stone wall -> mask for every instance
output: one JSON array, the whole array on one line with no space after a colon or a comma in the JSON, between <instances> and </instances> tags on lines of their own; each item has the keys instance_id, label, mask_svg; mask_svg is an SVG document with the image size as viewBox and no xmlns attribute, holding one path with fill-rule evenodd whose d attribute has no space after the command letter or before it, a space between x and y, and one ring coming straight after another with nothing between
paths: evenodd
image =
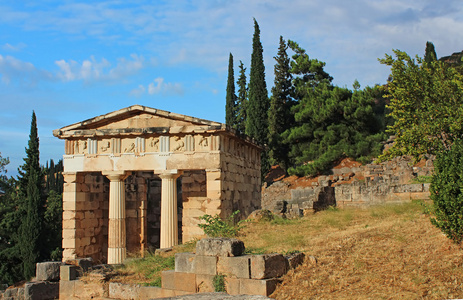
<instances>
[{"instance_id":1,"label":"stone wall","mask_svg":"<svg viewBox=\"0 0 463 300\"><path fill-rule=\"evenodd\" d=\"M231 295L258 295L269 296L275 289L282 276L302 263L305 256L301 253L285 256L281 254L244 255L245 248L243 242L235 239L224 239L216 238L200 240L197 244L196 253L177 253L175 257L175 270L171 270L162 272L162 287L151 287L134 284L126 284L108 281L109 277L105 277L104 272L99 269L88 273L85 280L77 278L75 270L80 268L69 265L61 266L59 299L63 300L100 298L109 299L150 299L172 297L198 293L214 292L213 280L216 275L224 275L226 292Z\"/></svg>"},{"instance_id":2,"label":"stone wall","mask_svg":"<svg viewBox=\"0 0 463 300\"><path fill-rule=\"evenodd\" d=\"M414 183L414 179L420 176L431 176L433 169L433 159L424 160L413 166L411 158L400 157L380 164L369 164L364 166L346 159L330 171L328 175L319 176L315 178L283 179L265 187L262 192L262 208L270 210L275 213L291 217L303 216L331 205L335 205L339 207L365 207L378 204L409 201L416 199L429 199L429 183Z\"/></svg>"},{"instance_id":3,"label":"stone wall","mask_svg":"<svg viewBox=\"0 0 463 300\"><path fill-rule=\"evenodd\" d=\"M64 174L65 178L63 198L63 244L64 251L63 256L68 258L87 257L93 257L96 261L105 259L107 252L108 228L108 212L109 182L106 178L97 173L88 173L84 174Z\"/></svg>"}]
</instances>

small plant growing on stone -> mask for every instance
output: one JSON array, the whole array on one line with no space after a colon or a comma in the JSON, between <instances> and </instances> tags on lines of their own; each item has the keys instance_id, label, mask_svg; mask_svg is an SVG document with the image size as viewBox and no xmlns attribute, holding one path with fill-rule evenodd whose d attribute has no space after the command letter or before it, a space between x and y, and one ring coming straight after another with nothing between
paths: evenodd
<instances>
[{"instance_id":1,"label":"small plant growing on stone","mask_svg":"<svg viewBox=\"0 0 463 300\"><path fill-rule=\"evenodd\" d=\"M234 221L235 216L239 213L239 209L230 215L226 220L222 220L219 215L213 216L206 214L198 218L201 220L203 220L207 223L203 224L198 224L199 227L204 230L204 233L210 237L236 237L241 229L245 226L241 224L246 221L244 220L240 221L236 223Z\"/></svg>"},{"instance_id":2,"label":"small plant growing on stone","mask_svg":"<svg viewBox=\"0 0 463 300\"><path fill-rule=\"evenodd\" d=\"M213 277L213 284L215 292L226 292L225 281L225 275L221 274L218 274Z\"/></svg>"}]
</instances>

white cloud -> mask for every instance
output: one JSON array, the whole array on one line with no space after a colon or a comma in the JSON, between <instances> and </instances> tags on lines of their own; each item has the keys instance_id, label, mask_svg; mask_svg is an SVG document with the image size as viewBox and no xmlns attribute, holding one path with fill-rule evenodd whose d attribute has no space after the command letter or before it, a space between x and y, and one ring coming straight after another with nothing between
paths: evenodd
<instances>
[{"instance_id":1,"label":"white cloud","mask_svg":"<svg viewBox=\"0 0 463 300\"><path fill-rule=\"evenodd\" d=\"M131 91L130 94L132 96L141 97L146 91L150 95L155 95L159 94L166 95L184 95L184 90L183 86L179 83L175 83L165 82L165 79L161 77L157 77L150 83L145 87L144 85L140 85L136 88Z\"/></svg>"},{"instance_id":2,"label":"white cloud","mask_svg":"<svg viewBox=\"0 0 463 300\"><path fill-rule=\"evenodd\" d=\"M26 47L26 44L22 43L20 43L16 45L12 45L8 43L5 43L2 47L3 50L12 52L16 52L20 51Z\"/></svg>"},{"instance_id":3,"label":"white cloud","mask_svg":"<svg viewBox=\"0 0 463 300\"><path fill-rule=\"evenodd\" d=\"M88 82L92 80L114 80L114 81L122 79L135 73L144 67L144 58L135 54L131 54L131 59L119 58L116 66L111 69L111 64L107 59L103 58L98 62L93 55L89 59L79 63L73 60L66 61L62 60L54 61L60 70L57 75L58 78L64 81L82 80Z\"/></svg>"},{"instance_id":4,"label":"white cloud","mask_svg":"<svg viewBox=\"0 0 463 300\"><path fill-rule=\"evenodd\" d=\"M11 81L17 82L22 85L26 85L31 86L37 84L38 81L45 80L51 80L53 76L49 72L37 69L32 63L23 61L11 56L4 56L0 55L0 71L1 79L4 84L9 84L13 82Z\"/></svg>"}]
</instances>

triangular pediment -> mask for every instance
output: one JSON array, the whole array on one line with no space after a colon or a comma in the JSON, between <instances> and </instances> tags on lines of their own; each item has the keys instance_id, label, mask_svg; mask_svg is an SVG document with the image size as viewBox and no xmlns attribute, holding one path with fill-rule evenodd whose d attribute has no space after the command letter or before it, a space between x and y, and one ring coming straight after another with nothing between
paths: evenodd
<instances>
[{"instance_id":1,"label":"triangular pediment","mask_svg":"<svg viewBox=\"0 0 463 300\"><path fill-rule=\"evenodd\" d=\"M71 136L90 135L98 131L98 135L105 134L111 135L121 133L164 132L177 132L194 130L194 128L201 128L204 130L223 129L227 126L221 123L169 112L139 105L135 105L103 115L98 116L84 121L69 125L54 131L54 135L62 138Z\"/></svg>"}]
</instances>

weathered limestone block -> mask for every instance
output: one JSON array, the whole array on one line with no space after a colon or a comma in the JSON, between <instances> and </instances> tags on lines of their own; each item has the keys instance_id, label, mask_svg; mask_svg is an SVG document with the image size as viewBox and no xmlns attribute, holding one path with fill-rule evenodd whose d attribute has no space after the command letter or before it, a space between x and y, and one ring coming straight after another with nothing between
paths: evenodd
<instances>
[{"instance_id":1,"label":"weathered limestone block","mask_svg":"<svg viewBox=\"0 0 463 300\"><path fill-rule=\"evenodd\" d=\"M305 256L305 254L303 253L297 253L286 256L285 257L285 258L287 262L287 270L291 269L295 269L295 268L303 263Z\"/></svg>"},{"instance_id":2,"label":"weathered limestone block","mask_svg":"<svg viewBox=\"0 0 463 300\"><path fill-rule=\"evenodd\" d=\"M59 298L59 282L39 281L35 282L29 282L25 284L24 293L24 299L29 300L36 300L55 299Z\"/></svg>"},{"instance_id":3,"label":"weathered limestone block","mask_svg":"<svg viewBox=\"0 0 463 300\"><path fill-rule=\"evenodd\" d=\"M283 255L279 254L266 254L262 255L252 255L250 260L251 268L251 279L264 279L275 278L280 277L286 273L286 266L287 262Z\"/></svg>"},{"instance_id":4,"label":"weathered limestone block","mask_svg":"<svg viewBox=\"0 0 463 300\"><path fill-rule=\"evenodd\" d=\"M195 254L186 252L184 253L176 253L175 256L175 272L194 273L195 268Z\"/></svg>"},{"instance_id":5,"label":"weathered limestone block","mask_svg":"<svg viewBox=\"0 0 463 300\"><path fill-rule=\"evenodd\" d=\"M37 263L36 266L36 280L39 281L58 281L60 278L60 266L64 263L60 262L45 262L41 263Z\"/></svg>"},{"instance_id":6,"label":"weathered limestone block","mask_svg":"<svg viewBox=\"0 0 463 300\"><path fill-rule=\"evenodd\" d=\"M156 287L140 287L139 289L139 293L138 298L134 298L137 299L153 299L160 298L175 297L176 295L175 291L173 290Z\"/></svg>"},{"instance_id":7,"label":"weathered limestone block","mask_svg":"<svg viewBox=\"0 0 463 300\"><path fill-rule=\"evenodd\" d=\"M208 275L216 275L217 273L217 257L215 256L208 256L198 255L198 253L195 257L194 268L194 272L195 274Z\"/></svg>"},{"instance_id":8,"label":"weathered limestone block","mask_svg":"<svg viewBox=\"0 0 463 300\"><path fill-rule=\"evenodd\" d=\"M276 288L277 284L281 281L278 279L267 279L263 280L245 279L240 279L240 294L251 295L259 295L268 296L274 292Z\"/></svg>"},{"instance_id":9,"label":"weathered limestone block","mask_svg":"<svg viewBox=\"0 0 463 300\"><path fill-rule=\"evenodd\" d=\"M79 275L78 270L79 267L72 265L61 265L60 268L60 280L63 281L68 281L75 280L78 276Z\"/></svg>"},{"instance_id":10,"label":"weathered limestone block","mask_svg":"<svg viewBox=\"0 0 463 300\"><path fill-rule=\"evenodd\" d=\"M215 290L213 283L214 277L213 275L209 275L197 274L196 277L196 288L198 293L214 292Z\"/></svg>"},{"instance_id":11,"label":"weathered limestone block","mask_svg":"<svg viewBox=\"0 0 463 300\"><path fill-rule=\"evenodd\" d=\"M199 241L196 246L196 255L213 256L239 256L243 254L245 249L244 243L238 239L230 238L207 238Z\"/></svg>"},{"instance_id":12,"label":"weathered limestone block","mask_svg":"<svg viewBox=\"0 0 463 300\"><path fill-rule=\"evenodd\" d=\"M24 294L25 288L7 288L3 294L3 298L1 299L24 299Z\"/></svg>"},{"instance_id":13,"label":"weathered limestone block","mask_svg":"<svg viewBox=\"0 0 463 300\"><path fill-rule=\"evenodd\" d=\"M245 255L246 256L228 257L219 257L217 264L217 273L226 275L228 279L228 277L246 278L249 279L250 277L250 260L251 256Z\"/></svg>"},{"instance_id":14,"label":"weathered limestone block","mask_svg":"<svg viewBox=\"0 0 463 300\"><path fill-rule=\"evenodd\" d=\"M162 288L180 291L195 293L196 291L196 274L190 273L176 272L171 270L161 272L162 282Z\"/></svg>"},{"instance_id":15,"label":"weathered limestone block","mask_svg":"<svg viewBox=\"0 0 463 300\"><path fill-rule=\"evenodd\" d=\"M138 297L140 286L138 285L117 283L115 282L110 282L109 285L109 298L118 299L127 299L127 300L140 298Z\"/></svg>"}]
</instances>

